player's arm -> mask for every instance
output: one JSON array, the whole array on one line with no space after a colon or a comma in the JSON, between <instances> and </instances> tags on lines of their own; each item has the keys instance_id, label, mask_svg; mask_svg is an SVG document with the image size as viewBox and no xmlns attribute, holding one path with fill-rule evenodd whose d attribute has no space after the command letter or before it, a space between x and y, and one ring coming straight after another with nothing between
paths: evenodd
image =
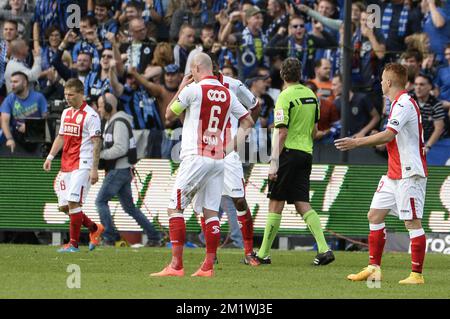
<instances>
[{"instance_id":1,"label":"player's arm","mask_svg":"<svg viewBox=\"0 0 450 319\"><path fill-rule=\"evenodd\" d=\"M91 139L93 143L93 165L90 174L91 185L94 185L98 180L98 168L100 156L101 146L101 138L98 136L92 136Z\"/></svg>"},{"instance_id":2,"label":"player's arm","mask_svg":"<svg viewBox=\"0 0 450 319\"><path fill-rule=\"evenodd\" d=\"M179 89L170 102L166 110L165 116L166 120L166 126L168 126L179 117L183 113L186 108L186 104L184 95L180 95L186 86L194 81L192 74L189 74L184 77L182 82L179 87ZM190 98L187 95L186 98ZM188 95L190 94L185 94Z\"/></svg>"},{"instance_id":3,"label":"player's arm","mask_svg":"<svg viewBox=\"0 0 450 319\"><path fill-rule=\"evenodd\" d=\"M335 141L335 145L338 150L345 151L350 150L358 147L369 146L373 146L382 144L386 144L394 139L397 133L393 130L388 127L387 129L383 131L370 136L358 138L350 138L348 137L336 140Z\"/></svg>"},{"instance_id":4,"label":"player's arm","mask_svg":"<svg viewBox=\"0 0 450 319\"><path fill-rule=\"evenodd\" d=\"M240 150L244 149L245 142L247 137L251 132L251 128L253 127L255 123L250 115L250 113L246 112L239 120L239 125L236 136L234 137L233 142L234 143L228 143L225 150L225 154L228 154L235 150Z\"/></svg>"},{"instance_id":5,"label":"player's arm","mask_svg":"<svg viewBox=\"0 0 450 319\"><path fill-rule=\"evenodd\" d=\"M62 148L64 144L64 138L62 135L58 134L55 139L53 143L52 147L44 163L43 168L46 171L50 171L51 169L51 162L54 158L59 152Z\"/></svg>"}]
</instances>

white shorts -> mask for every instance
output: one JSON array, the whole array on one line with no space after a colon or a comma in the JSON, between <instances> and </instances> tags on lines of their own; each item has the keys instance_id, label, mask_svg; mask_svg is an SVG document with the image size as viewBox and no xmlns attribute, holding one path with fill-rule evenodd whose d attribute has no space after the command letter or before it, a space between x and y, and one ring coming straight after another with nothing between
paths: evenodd
<instances>
[{"instance_id":1,"label":"white shorts","mask_svg":"<svg viewBox=\"0 0 450 319\"><path fill-rule=\"evenodd\" d=\"M245 197L244 178L242 164L239 155L235 152L230 153L224 159L224 186L222 195L227 196L234 198L241 198Z\"/></svg>"},{"instance_id":2,"label":"white shorts","mask_svg":"<svg viewBox=\"0 0 450 319\"><path fill-rule=\"evenodd\" d=\"M83 204L88 194L90 187L90 169L79 169L71 172L60 172L58 176L55 181L55 190L58 197L58 203L59 207L67 206L69 201L78 203Z\"/></svg>"},{"instance_id":3,"label":"white shorts","mask_svg":"<svg viewBox=\"0 0 450 319\"><path fill-rule=\"evenodd\" d=\"M427 178L417 176L396 180L391 179L385 175L383 175L380 180L378 187L373 197L370 208L377 209L391 209L390 213L399 217L400 220L404 220L423 219L423 213L426 189Z\"/></svg>"},{"instance_id":4,"label":"white shorts","mask_svg":"<svg viewBox=\"0 0 450 319\"><path fill-rule=\"evenodd\" d=\"M179 167L169 204L170 209L184 210L190 203L196 194L196 199L194 205L194 211L201 212L204 208L219 212L223 187L224 169L224 161L196 155L184 158Z\"/></svg>"}]
</instances>

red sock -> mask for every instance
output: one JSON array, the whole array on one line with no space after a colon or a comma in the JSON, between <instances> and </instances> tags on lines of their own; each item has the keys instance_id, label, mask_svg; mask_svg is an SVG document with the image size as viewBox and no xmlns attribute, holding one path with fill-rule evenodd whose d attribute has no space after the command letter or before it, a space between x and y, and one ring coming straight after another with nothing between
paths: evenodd
<instances>
[{"instance_id":1,"label":"red sock","mask_svg":"<svg viewBox=\"0 0 450 319\"><path fill-rule=\"evenodd\" d=\"M173 269L179 270L183 268L183 263L182 259L184 243L185 243L186 232L185 221L183 216L179 216L169 218L169 233L170 239L172 246L172 258L171 265Z\"/></svg>"},{"instance_id":2,"label":"red sock","mask_svg":"<svg viewBox=\"0 0 450 319\"><path fill-rule=\"evenodd\" d=\"M206 231L206 227L204 215L203 217L202 215L200 219L201 223L201 229L203 233L204 235Z\"/></svg>"},{"instance_id":3,"label":"red sock","mask_svg":"<svg viewBox=\"0 0 450 319\"><path fill-rule=\"evenodd\" d=\"M81 213L83 218L82 219L82 225L87 228L88 228L90 232L94 232L97 231L97 227L96 223L95 223L90 219L89 218L86 214L82 213Z\"/></svg>"},{"instance_id":4,"label":"red sock","mask_svg":"<svg viewBox=\"0 0 450 319\"><path fill-rule=\"evenodd\" d=\"M218 217L212 217L206 221L205 230L206 252L206 256L201 268L205 271L213 269L213 267L218 247L220 243L220 223Z\"/></svg>"},{"instance_id":5,"label":"red sock","mask_svg":"<svg viewBox=\"0 0 450 319\"><path fill-rule=\"evenodd\" d=\"M423 229L411 231L410 230L411 252L412 271L418 273L422 273L422 270L425 256L426 246L426 237Z\"/></svg>"},{"instance_id":6,"label":"red sock","mask_svg":"<svg viewBox=\"0 0 450 319\"><path fill-rule=\"evenodd\" d=\"M238 212L238 220L239 222L243 238L245 254L247 255L252 253L253 251L253 222L250 210L251 209L247 208L247 211L241 213L246 213L243 215L239 215L241 212Z\"/></svg>"},{"instance_id":7,"label":"red sock","mask_svg":"<svg viewBox=\"0 0 450 319\"><path fill-rule=\"evenodd\" d=\"M369 245L369 265L376 265L381 266L381 260L386 240L385 224L384 223L380 224L370 224L370 233L368 237Z\"/></svg>"},{"instance_id":8,"label":"red sock","mask_svg":"<svg viewBox=\"0 0 450 319\"><path fill-rule=\"evenodd\" d=\"M78 247L78 245L80 234L83 217L83 213L79 212L77 213L70 214L70 242L74 247Z\"/></svg>"}]
</instances>

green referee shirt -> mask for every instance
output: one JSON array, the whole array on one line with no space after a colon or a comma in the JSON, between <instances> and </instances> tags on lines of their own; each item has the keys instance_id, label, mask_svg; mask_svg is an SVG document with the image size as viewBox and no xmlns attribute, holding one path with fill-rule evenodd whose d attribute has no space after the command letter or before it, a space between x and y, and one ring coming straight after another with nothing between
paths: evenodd
<instances>
[{"instance_id":1,"label":"green referee shirt","mask_svg":"<svg viewBox=\"0 0 450 319\"><path fill-rule=\"evenodd\" d=\"M316 123L318 122L320 115L320 110L317 98L313 91L307 87L300 84L296 84L290 86L281 92L277 100L274 112L274 124L276 128L284 126L288 127L288 135L285 144L286 148L299 150L307 153L312 154L313 150L313 143L312 132Z\"/></svg>"}]
</instances>

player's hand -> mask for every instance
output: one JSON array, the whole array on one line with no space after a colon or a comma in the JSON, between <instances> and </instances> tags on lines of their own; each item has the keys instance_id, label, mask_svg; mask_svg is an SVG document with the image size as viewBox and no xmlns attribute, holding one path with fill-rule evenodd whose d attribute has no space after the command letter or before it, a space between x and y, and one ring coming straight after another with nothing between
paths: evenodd
<instances>
[{"instance_id":1,"label":"player's hand","mask_svg":"<svg viewBox=\"0 0 450 319\"><path fill-rule=\"evenodd\" d=\"M268 175L269 180L271 181L275 181L277 180L277 176L278 166L277 164L273 159L270 164Z\"/></svg>"},{"instance_id":2,"label":"player's hand","mask_svg":"<svg viewBox=\"0 0 450 319\"><path fill-rule=\"evenodd\" d=\"M14 152L16 145L14 139L9 139L8 141L7 139L6 146L9 147L10 147L11 151L11 153L15 153Z\"/></svg>"},{"instance_id":3,"label":"player's hand","mask_svg":"<svg viewBox=\"0 0 450 319\"><path fill-rule=\"evenodd\" d=\"M111 65L109 65L111 69L115 68L117 64L116 60L114 59L110 59L109 64Z\"/></svg>"},{"instance_id":4,"label":"player's hand","mask_svg":"<svg viewBox=\"0 0 450 319\"><path fill-rule=\"evenodd\" d=\"M99 178L98 177L98 170L96 169L91 169L90 176L90 181L91 185L95 185L97 183Z\"/></svg>"},{"instance_id":5,"label":"player's hand","mask_svg":"<svg viewBox=\"0 0 450 319\"><path fill-rule=\"evenodd\" d=\"M48 172L49 171L51 170L51 161L47 159L46 159L43 165L43 169Z\"/></svg>"},{"instance_id":6,"label":"player's hand","mask_svg":"<svg viewBox=\"0 0 450 319\"><path fill-rule=\"evenodd\" d=\"M341 151L347 151L353 149L357 146L356 144L356 140L353 138L346 137L346 138L339 139L334 142L337 149Z\"/></svg>"},{"instance_id":7,"label":"player's hand","mask_svg":"<svg viewBox=\"0 0 450 319\"><path fill-rule=\"evenodd\" d=\"M192 74L190 72L188 75L184 76L184 77L180 85L180 90L189 84L195 81L194 80L194 79Z\"/></svg>"},{"instance_id":8,"label":"player's hand","mask_svg":"<svg viewBox=\"0 0 450 319\"><path fill-rule=\"evenodd\" d=\"M17 128L17 131L23 134L26 132L26 127L25 123L21 123Z\"/></svg>"}]
</instances>

